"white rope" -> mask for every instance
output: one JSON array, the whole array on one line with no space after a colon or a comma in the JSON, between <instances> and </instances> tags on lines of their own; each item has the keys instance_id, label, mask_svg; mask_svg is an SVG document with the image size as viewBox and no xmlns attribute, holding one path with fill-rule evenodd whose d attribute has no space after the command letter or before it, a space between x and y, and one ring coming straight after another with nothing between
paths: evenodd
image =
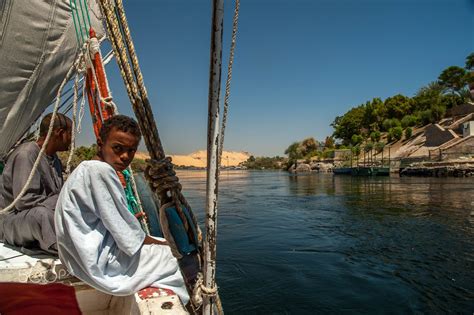
<instances>
[{"instance_id":1,"label":"white rope","mask_svg":"<svg viewBox=\"0 0 474 315\"><path fill-rule=\"evenodd\" d=\"M78 116L77 130L76 131L78 134L81 133L82 129L82 122L85 112L85 96L86 90L85 92L86 84L83 84L82 89L82 97L79 111ZM85 76L84 74L84 78L85 80Z\"/></svg>"},{"instance_id":2,"label":"white rope","mask_svg":"<svg viewBox=\"0 0 474 315\"><path fill-rule=\"evenodd\" d=\"M196 282L195 282L192 294L192 298L193 304L196 308L198 308L202 305L203 299L203 295L205 295L211 297L217 296L218 291L217 287L211 288L205 286L204 283L203 275L200 271L197 275Z\"/></svg>"},{"instance_id":3,"label":"white rope","mask_svg":"<svg viewBox=\"0 0 474 315\"><path fill-rule=\"evenodd\" d=\"M76 73L74 85L73 107L72 119L71 134L71 139L70 150L68 158L66 165L66 172L65 170L66 176L70 174L71 167L71 163L75 150L75 146L76 124L77 102L78 87L79 75L80 74Z\"/></svg>"},{"instance_id":4,"label":"white rope","mask_svg":"<svg viewBox=\"0 0 474 315\"><path fill-rule=\"evenodd\" d=\"M47 135L30 173L24 187L10 205L1 210L0 209L0 214L9 211L14 208L15 204L23 197L30 185L34 175L42 158L45 151L51 135L54 128L54 125L61 97L61 94L64 87L76 66L75 62L70 68L67 73L60 86L57 93L55 105L53 110L51 119Z\"/></svg>"},{"instance_id":5,"label":"white rope","mask_svg":"<svg viewBox=\"0 0 474 315\"><path fill-rule=\"evenodd\" d=\"M89 51L91 55L94 55L100 51L100 47L98 39L95 37L90 39Z\"/></svg>"},{"instance_id":6,"label":"white rope","mask_svg":"<svg viewBox=\"0 0 474 315\"><path fill-rule=\"evenodd\" d=\"M74 83L73 106L72 122L71 133L71 139L70 150L68 158L66 165L66 172L65 170L66 175L69 175L71 170L71 162L75 151L76 129L77 102L78 96L78 87L80 79L79 78L80 75L85 73L86 68L85 66L84 53L83 55L84 50L82 50L75 62L76 74ZM86 99L84 93L82 95L82 100ZM85 87L85 84L82 85ZM82 124L82 117L81 122Z\"/></svg>"},{"instance_id":7,"label":"white rope","mask_svg":"<svg viewBox=\"0 0 474 315\"><path fill-rule=\"evenodd\" d=\"M86 61L84 57L85 51L86 53L87 45L88 41L85 42L81 50L82 55L80 59L78 58L79 61L77 65L77 72L82 74L83 76L80 81L83 81L82 88L82 97L79 110L77 122L77 126L76 130L77 134L81 133L82 129L82 122L85 112L86 87L86 74L87 68Z\"/></svg>"}]
</instances>

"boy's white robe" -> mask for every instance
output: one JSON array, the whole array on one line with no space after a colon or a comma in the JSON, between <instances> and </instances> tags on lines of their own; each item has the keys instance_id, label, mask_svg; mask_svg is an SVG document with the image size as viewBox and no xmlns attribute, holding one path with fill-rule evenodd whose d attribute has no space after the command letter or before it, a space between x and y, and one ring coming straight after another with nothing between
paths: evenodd
<instances>
[{"instance_id":1,"label":"boy's white robe","mask_svg":"<svg viewBox=\"0 0 474 315\"><path fill-rule=\"evenodd\" d=\"M145 287L151 286L172 289L181 299L184 304L188 303L189 297L177 261L173 256L169 247L161 245L142 245L145 237L138 221L128 210L123 188L113 168L105 162L97 161L84 161L72 172L60 193L55 213L55 221L59 255L61 260L72 274L97 289L115 295L130 295Z\"/></svg>"}]
</instances>

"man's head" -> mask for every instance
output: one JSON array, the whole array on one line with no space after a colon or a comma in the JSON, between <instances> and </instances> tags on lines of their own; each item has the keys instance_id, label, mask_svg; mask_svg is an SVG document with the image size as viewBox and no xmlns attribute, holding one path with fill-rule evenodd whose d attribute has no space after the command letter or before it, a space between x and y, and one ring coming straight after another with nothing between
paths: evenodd
<instances>
[{"instance_id":1,"label":"man's head","mask_svg":"<svg viewBox=\"0 0 474 315\"><path fill-rule=\"evenodd\" d=\"M141 133L137 122L131 118L123 115L116 115L105 121L102 126L100 132L100 137L98 140L99 157L105 162L112 166L117 171L124 171L132 161L136 152L139 143L141 138Z\"/></svg>"},{"instance_id":2,"label":"man's head","mask_svg":"<svg viewBox=\"0 0 474 315\"><path fill-rule=\"evenodd\" d=\"M72 123L71 119L61 113L57 113L53 124L53 128L48 145L53 153L60 151L67 151L70 145L71 141L72 127ZM40 125L40 138L39 142L43 142L48 132L53 114L51 113L43 118Z\"/></svg>"}]
</instances>

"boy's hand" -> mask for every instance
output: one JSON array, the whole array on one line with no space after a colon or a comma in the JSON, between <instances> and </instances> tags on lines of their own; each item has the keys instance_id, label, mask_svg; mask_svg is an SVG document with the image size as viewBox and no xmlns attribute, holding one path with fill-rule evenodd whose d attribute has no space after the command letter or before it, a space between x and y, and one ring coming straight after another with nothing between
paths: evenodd
<instances>
[{"instance_id":1,"label":"boy's hand","mask_svg":"<svg viewBox=\"0 0 474 315\"><path fill-rule=\"evenodd\" d=\"M164 245L169 246L169 243L166 241L161 241L147 235L144 240L143 244L146 245L156 244L160 245Z\"/></svg>"}]
</instances>

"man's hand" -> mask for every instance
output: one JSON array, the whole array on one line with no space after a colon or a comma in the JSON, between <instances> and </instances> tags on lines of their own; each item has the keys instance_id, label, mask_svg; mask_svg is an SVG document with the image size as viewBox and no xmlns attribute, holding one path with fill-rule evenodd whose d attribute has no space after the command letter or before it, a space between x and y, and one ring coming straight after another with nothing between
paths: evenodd
<instances>
[{"instance_id":1,"label":"man's hand","mask_svg":"<svg viewBox=\"0 0 474 315\"><path fill-rule=\"evenodd\" d=\"M166 241L161 241L147 235L146 235L144 240L143 245L150 245L154 244L163 245L169 246L169 243Z\"/></svg>"}]
</instances>

